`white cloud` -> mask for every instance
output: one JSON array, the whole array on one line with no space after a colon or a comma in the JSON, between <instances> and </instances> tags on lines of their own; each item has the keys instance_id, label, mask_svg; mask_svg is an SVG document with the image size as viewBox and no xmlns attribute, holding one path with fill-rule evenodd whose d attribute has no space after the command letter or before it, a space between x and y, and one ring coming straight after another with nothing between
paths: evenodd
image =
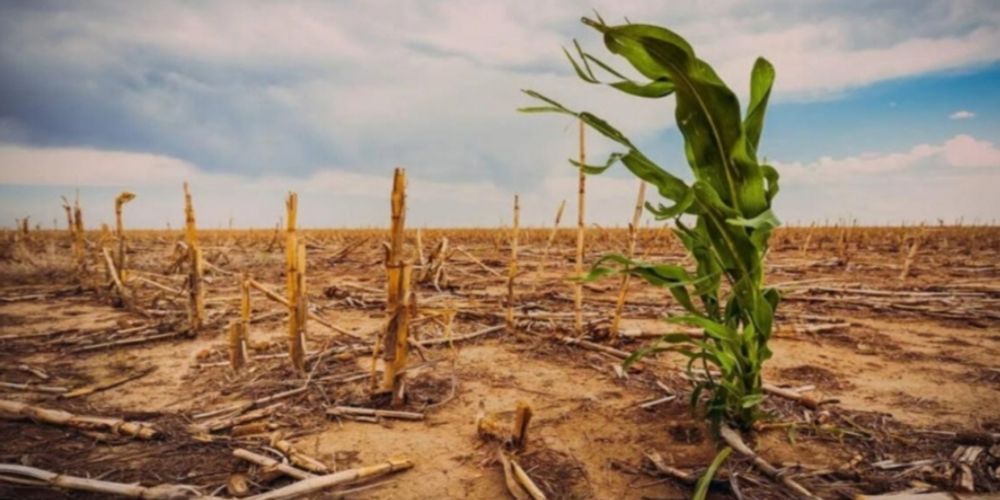
<instances>
[{"instance_id":1,"label":"white cloud","mask_svg":"<svg viewBox=\"0 0 1000 500\"><path fill-rule=\"evenodd\" d=\"M966 110L959 110L949 115L949 119L956 120L968 119L972 118L976 116L973 112Z\"/></svg>"},{"instance_id":2,"label":"white cloud","mask_svg":"<svg viewBox=\"0 0 1000 500\"><path fill-rule=\"evenodd\" d=\"M775 162L784 183L797 184L817 184L849 181L863 179L875 175L894 173L922 166L931 166L992 168L1000 168L1000 150L993 143L962 134L954 137L939 145L921 144L914 146L907 151L887 153L863 153L856 156L841 158L822 157L810 163L794 162Z\"/></svg>"},{"instance_id":3,"label":"white cloud","mask_svg":"<svg viewBox=\"0 0 1000 500\"><path fill-rule=\"evenodd\" d=\"M915 5L786 2L597 0L591 3L567 0L477 2L462 0L252 3L225 0L199 3L147 2L139 4L110 1L34 8L0 7L0 69L15 85L1 90L34 89L26 98L30 116L0 117L0 141L86 144L164 152L167 156L76 148L53 150L0 147L0 185L114 186L174 189L184 179L217 193L218 214L240 209L246 201L224 191L265 193L278 204L259 211L266 220L279 210L282 189L298 189L324 207L345 197L370 200L375 215L364 219L317 212L317 223L379 223L392 165L409 168L416 219L431 224L487 224L508 216L511 191L522 190L527 221L547 222L560 198L574 198L575 178L564 160L576 149L575 126L565 118L520 117L513 109L531 102L517 90L532 87L573 107L589 109L606 118L637 141L652 140L673 124L672 99L653 101L630 98L609 89L582 84L571 74L560 50L578 36L585 47L622 70L624 64L604 51L598 34L576 22L594 6L610 21L626 15L633 21L667 25L689 39L737 92L745 96L750 67L758 54L772 59L778 70L775 100L827 99L870 83L993 62L1000 58L1000 11L985 3L933 0ZM873 153L780 165L787 183L811 184L902 173L921 166L988 167L997 164L994 144L964 135L936 145L924 144L896 153ZM591 181L592 217L604 224L627 220L635 185L629 180L606 176ZM611 146L594 139L587 144L590 158L602 160ZM65 136L45 135L56 121ZM370 205L344 205L357 213Z\"/></svg>"},{"instance_id":4,"label":"white cloud","mask_svg":"<svg viewBox=\"0 0 1000 500\"><path fill-rule=\"evenodd\" d=\"M253 177L211 173L175 158L137 153L71 148L52 149L5 146L0 147L0 214L0 222L27 215L38 221L63 220L58 195L69 195L79 185L89 227L114 220L112 199L119 189L130 189L139 195L125 214L129 227L163 227L168 220L175 229L183 222L180 183L190 181L201 227L223 227L234 217L237 227L266 227L283 215L283 199L289 189L300 194L300 217L303 227L383 226L387 224L392 167L360 173L336 167L326 167L303 179L276 175ZM920 144L900 153L864 154L839 159L825 158L809 163L777 163L784 188L776 203L780 217L787 222L858 217L864 223L965 218L993 218L1000 212L1000 202L992 193L1000 179L1000 151L993 144L961 134L939 145ZM484 226L509 224L513 190L487 180L435 180L409 169L409 226ZM560 200L568 200L563 226L571 226L575 220L577 177L569 166L548 173L530 189L521 191L523 226L549 225ZM624 225L629 220L638 185L634 178L609 175L587 178L587 224ZM658 201L654 190L647 190L649 201Z\"/></svg>"},{"instance_id":5,"label":"white cloud","mask_svg":"<svg viewBox=\"0 0 1000 500\"><path fill-rule=\"evenodd\" d=\"M175 158L144 153L109 151L85 148L39 148L5 145L0 147L0 184L30 186L139 186L177 184L200 173L193 165Z\"/></svg>"},{"instance_id":6,"label":"white cloud","mask_svg":"<svg viewBox=\"0 0 1000 500\"><path fill-rule=\"evenodd\" d=\"M280 217L282 196L289 190L300 193L303 224L325 226L383 225L393 178L391 168L361 174L337 167L322 168L306 178L271 175L255 177L207 172L191 164L174 158L149 154L78 148L40 148L0 145L0 185L50 189L53 193L80 187L91 210L96 205L99 218L110 217L110 196L120 188L137 192L137 202L131 204L129 219L142 226L160 226L164 219L180 224L180 187L183 182L189 182L194 193L200 221L211 228L235 216L243 224L261 225ZM432 180L409 169L407 194L411 215L407 217L413 225L477 226L509 222L513 190L485 180L461 181ZM522 224L548 224L560 199L571 200L567 214L572 211L577 179L569 166L547 177L531 190L522 193ZM590 180L588 191L589 221L605 225L624 224L637 187L636 180L607 177ZM34 213L43 220L59 210L58 198L33 200L28 213ZM0 203L0 211L15 211L13 207ZM110 193L108 199L99 198L101 192Z\"/></svg>"},{"instance_id":7,"label":"white cloud","mask_svg":"<svg viewBox=\"0 0 1000 500\"><path fill-rule=\"evenodd\" d=\"M572 75L560 49L578 36L584 46L621 69L626 65L603 49L598 34L577 22L593 6L570 0L480 2L473 0L254 3L223 1L184 4L172 2L68 4L59 8L13 9L0 19L0 61L6 74L38 79L39 110L18 118L25 123L0 121L0 137L78 145L78 129L109 130L91 143L111 149L144 147L213 169L290 176L315 172L332 163L358 174L400 163L426 179L492 182L521 190L565 168L565 156L574 150L572 125L564 118L521 117L513 109L531 102L517 90L532 87L573 107L595 111L640 143L673 126L672 99L654 101L630 98L607 88L585 85ZM741 96L746 93L749 68L758 55L768 56L778 68L776 100L824 98L873 82L996 60L1000 37L1000 14L971 5L937 1L919 8L844 8L838 3L790 7L781 1L759 3L678 1L670 2L599 0L593 7L609 18L666 24L688 38ZM597 140L590 143L591 157L600 158L610 146ZM54 121L71 124L58 129L69 136L44 137ZM125 145L107 137L128 137ZM101 134L93 131L83 143Z\"/></svg>"},{"instance_id":8,"label":"white cloud","mask_svg":"<svg viewBox=\"0 0 1000 500\"><path fill-rule=\"evenodd\" d=\"M962 134L947 141L944 145L944 158L949 165L960 167L1000 167L1000 150L991 142L976 139L968 135Z\"/></svg>"},{"instance_id":9,"label":"white cloud","mask_svg":"<svg viewBox=\"0 0 1000 500\"><path fill-rule=\"evenodd\" d=\"M775 201L776 211L781 219L789 223L801 223L857 219L863 224L895 224L920 221L935 223L940 219L949 222L962 218L982 221L995 220L1000 211L1000 200L994 192L1000 183L1000 150L993 143L962 134L938 144L918 144L904 151L887 153L867 153L841 158L824 157L812 162L774 163L781 175L782 191Z\"/></svg>"},{"instance_id":10,"label":"white cloud","mask_svg":"<svg viewBox=\"0 0 1000 500\"><path fill-rule=\"evenodd\" d=\"M273 189L306 192L332 192L342 196L378 197L387 194L386 186L391 186L391 168L383 174L368 174L352 172L342 168L332 167L323 168L303 179L277 175L255 177L207 172L187 162L167 156L140 153L82 148L41 148L7 145L0 145L0 185L31 186L129 188L138 187L179 187L184 181L201 187L237 189L252 191ZM409 184L417 188L411 195L419 199L446 194L451 200L463 202L495 198L495 187L487 182L438 182L410 176Z\"/></svg>"},{"instance_id":11,"label":"white cloud","mask_svg":"<svg viewBox=\"0 0 1000 500\"><path fill-rule=\"evenodd\" d=\"M812 221L835 223L839 220L857 219L862 224L893 224L923 222L934 224L940 219L951 223L962 217L968 222L976 220L980 222L996 221L1000 210L1000 200L995 195L995 186L1000 185L1000 170L980 170L956 172L952 170L943 172L923 173L919 175L897 175L877 181L866 177L852 182L842 182L804 186L789 186L775 199L775 211L783 222L790 224L807 224Z\"/></svg>"}]
</instances>

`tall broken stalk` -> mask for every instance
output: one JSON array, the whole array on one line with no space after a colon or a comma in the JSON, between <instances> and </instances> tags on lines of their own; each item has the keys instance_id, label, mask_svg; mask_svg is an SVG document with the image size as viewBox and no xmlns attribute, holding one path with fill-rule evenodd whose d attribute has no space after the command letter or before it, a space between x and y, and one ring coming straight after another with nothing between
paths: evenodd
<instances>
[{"instance_id":1,"label":"tall broken stalk","mask_svg":"<svg viewBox=\"0 0 1000 500\"><path fill-rule=\"evenodd\" d=\"M286 267L288 306L289 314L288 331L289 353L293 366L300 371L304 371L305 335L305 327L307 306L304 292L305 254L304 244L298 242L297 224L297 211L298 201L297 194L290 192L286 201Z\"/></svg>"},{"instance_id":2,"label":"tall broken stalk","mask_svg":"<svg viewBox=\"0 0 1000 500\"><path fill-rule=\"evenodd\" d=\"M903 263L901 271L897 279L904 282L910 274L912 266L919 250L921 240L920 236L915 236L912 241Z\"/></svg>"},{"instance_id":3,"label":"tall broken stalk","mask_svg":"<svg viewBox=\"0 0 1000 500\"><path fill-rule=\"evenodd\" d=\"M577 234L576 243L575 272L577 276L582 276L584 267L583 262L585 238L585 198L586 174L583 169L579 169L578 180ZM577 336L582 336L583 332L582 306L583 296L583 283L576 280L574 291L574 329ZM582 166L586 161L585 149L585 124L582 118L579 122L579 162Z\"/></svg>"},{"instance_id":4,"label":"tall broken stalk","mask_svg":"<svg viewBox=\"0 0 1000 500\"><path fill-rule=\"evenodd\" d=\"M526 401L518 401L516 407L515 416L511 436L511 442L514 448L519 450L523 450L527 442L527 431L529 423L533 415L531 407Z\"/></svg>"},{"instance_id":5,"label":"tall broken stalk","mask_svg":"<svg viewBox=\"0 0 1000 500\"><path fill-rule=\"evenodd\" d=\"M73 240L74 232L74 223L73 216L72 207L66 197L62 196L61 198L63 202L62 206L66 214L67 220L67 228L70 239L71 245Z\"/></svg>"},{"instance_id":6,"label":"tall broken stalk","mask_svg":"<svg viewBox=\"0 0 1000 500\"><path fill-rule=\"evenodd\" d=\"M545 245L542 258L539 262L538 267L538 272L541 274L548 262L551 248L558 232L558 228L566 205L566 200L562 200L557 210L553 226Z\"/></svg>"},{"instance_id":7,"label":"tall broken stalk","mask_svg":"<svg viewBox=\"0 0 1000 500\"><path fill-rule=\"evenodd\" d=\"M633 216L628 228L628 242L626 252L626 257L631 260L634 256L639 226L644 206L646 182L641 180L639 182L639 189L634 209ZM620 288L616 303L614 314L611 327L611 334L612 338L617 338L620 331L620 322L625 302L631 275L625 272L622 276Z\"/></svg>"},{"instance_id":8,"label":"tall broken stalk","mask_svg":"<svg viewBox=\"0 0 1000 500\"><path fill-rule=\"evenodd\" d=\"M80 205L78 193L74 202L73 215L73 240L72 245L74 257L76 264L76 275L78 283L81 288L87 288L86 280L87 268L85 252L84 225L82 215L82 209Z\"/></svg>"},{"instance_id":9,"label":"tall broken stalk","mask_svg":"<svg viewBox=\"0 0 1000 500\"><path fill-rule=\"evenodd\" d=\"M193 337L198 335L203 326L205 311L203 281L203 270L202 253L197 241L197 230L195 220L195 212L188 184L184 182L183 186L185 199L185 240L187 245L189 268L188 282L189 302L188 312L189 322L189 335Z\"/></svg>"},{"instance_id":10,"label":"tall broken stalk","mask_svg":"<svg viewBox=\"0 0 1000 500\"><path fill-rule=\"evenodd\" d=\"M230 361L231 365L234 370L239 370L247 363L248 359L249 329L251 308L250 291L250 280L247 273L243 272L240 276L240 316L238 320L232 323L229 334L230 350Z\"/></svg>"},{"instance_id":11,"label":"tall broken stalk","mask_svg":"<svg viewBox=\"0 0 1000 500\"><path fill-rule=\"evenodd\" d=\"M120 275L107 248L103 246L101 249L104 259L107 278L112 288L117 292L117 296L120 301L128 307L131 307L129 298L126 290L121 280Z\"/></svg>"},{"instance_id":12,"label":"tall broken stalk","mask_svg":"<svg viewBox=\"0 0 1000 500\"><path fill-rule=\"evenodd\" d=\"M115 266L121 279L126 280L126 256L126 240L124 232L123 213L123 206L127 203L135 198L135 194L127 191L124 191L117 196L115 200L116 232L117 244L118 242L115 258Z\"/></svg>"},{"instance_id":13,"label":"tall broken stalk","mask_svg":"<svg viewBox=\"0 0 1000 500\"><path fill-rule=\"evenodd\" d=\"M241 337L245 343L249 343L249 329L251 318L251 311L250 278L248 272L242 272L240 278L241 305L240 310Z\"/></svg>"},{"instance_id":14,"label":"tall broken stalk","mask_svg":"<svg viewBox=\"0 0 1000 500\"><path fill-rule=\"evenodd\" d=\"M412 274L412 264L405 262L403 249L405 222L405 191L406 177L404 168L395 168L391 199L391 217L390 240L386 254L387 284L387 294L386 311L389 318L383 338L383 348L384 372L380 389L381 393L391 392L393 405L398 406L402 404L404 396L404 370L407 362L411 296L410 285Z\"/></svg>"},{"instance_id":15,"label":"tall broken stalk","mask_svg":"<svg viewBox=\"0 0 1000 500\"><path fill-rule=\"evenodd\" d=\"M511 237L511 252L508 275L507 286L507 300L506 323L506 329L507 333L513 333L515 328L514 313L514 301L515 299L514 286L515 279L518 271L518 244L519 222L520 205L519 204L519 196L515 194L513 209L513 223Z\"/></svg>"}]
</instances>

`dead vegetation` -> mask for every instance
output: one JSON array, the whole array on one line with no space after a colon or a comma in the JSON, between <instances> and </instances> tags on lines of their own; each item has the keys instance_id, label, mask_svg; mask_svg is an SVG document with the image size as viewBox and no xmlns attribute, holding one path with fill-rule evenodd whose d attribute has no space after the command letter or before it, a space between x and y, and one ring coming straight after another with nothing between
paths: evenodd
<instances>
[{"instance_id":1,"label":"dead vegetation","mask_svg":"<svg viewBox=\"0 0 1000 500\"><path fill-rule=\"evenodd\" d=\"M585 263L608 251L626 251L660 261L683 261L681 245L660 228L589 230L581 249L578 229L517 228L513 230L404 228L404 178L397 178L391 230L301 230L294 227L297 204L290 195L284 246L272 230L196 231L190 194L185 232L129 230L119 221L114 234L83 230L81 208L66 205L70 231L6 231L0 247L0 368L0 440L0 497L30 498L96 496L289 498L322 491L373 497L686 498L715 453L715 438L700 416L689 413L690 385L679 357L653 356L625 370L620 361L644 343L671 330L657 319L679 307L640 282L571 283L579 250ZM765 369L767 419L739 438L744 441L710 485L717 498L851 497L904 491L999 492L1000 479L1000 394L997 382L1000 230L985 227L811 228L778 229L768 261L770 284L782 290L786 304L777 322L774 361Z\"/></svg>"}]
</instances>

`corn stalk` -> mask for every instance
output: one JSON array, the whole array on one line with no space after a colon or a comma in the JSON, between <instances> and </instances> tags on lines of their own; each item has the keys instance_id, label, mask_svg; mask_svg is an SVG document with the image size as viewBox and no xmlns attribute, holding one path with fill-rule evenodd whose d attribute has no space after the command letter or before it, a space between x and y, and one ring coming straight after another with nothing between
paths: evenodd
<instances>
[{"instance_id":1,"label":"corn stalk","mask_svg":"<svg viewBox=\"0 0 1000 500\"><path fill-rule=\"evenodd\" d=\"M67 220L67 225L68 233L70 237L70 241L72 242L74 234L74 223L73 216L72 207L67 199L63 196L61 198L63 202L62 206L66 214Z\"/></svg>"},{"instance_id":2,"label":"corn stalk","mask_svg":"<svg viewBox=\"0 0 1000 500\"><path fill-rule=\"evenodd\" d=\"M126 253L126 240L124 232L123 213L123 206L127 203L135 198L135 194L125 191L117 196L115 200L116 234L118 244L115 256L115 266L120 277L124 280L126 277L125 257Z\"/></svg>"},{"instance_id":3,"label":"corn stalk","mask_svg":"<svg viewBox=\"0 0 1000 500\"><path fill-rule=\"evenodd\" d=\"M190 336L197 336L203 325L205 313L204 293L202 277L203 273L203 263L201 249L198 244L195 217L195 212L188 184L184 182L183 186L185 201L185 239L187 246L188 268L189 272L188 281L189 303L188 311Z\"/></svg>"},{"instance_id":4,"label":"corn stalk","mask_svg":"<svg viewBox=\"0 0 1000 500\"><path fill-rule=\"evenodd\" d=\"M84 226L81 209L78 194L73 205L71 220L72 250L76 266L75 270L77 281L80 287L84 289L88 286L86 277L87 273L87 265L85 251ZM66 207L69 214L68 202L64 198L65 206Z\"/></svg>"},{"instance_id":5,"label":"corn stalk","mask_svg":"<svg viewBox=\"0 0 1000 500\"><path fill-rule=\"evenodd\" d=\"M575 272L579 277L583 272L583 264L585 240L585 232L586 172L580 168L578 180L577 235L576 241ZM574 330L578 337L583 335L582 303L583 299L583 283L577 282L574 288ZM579 164L585 164L586 159L585 148L585 122L581 119L579 123Z\"/></svg>"},{"instance_id":6,"label":"corn stalk","mask_svg":"<svg viewBox=\"0 0 1000 500\"><path fill-rule=\"evenodd\" d=\"M518 270L518 243L520 212L519 196L515 194L513 209L513 224L511 236L511 253L508 273L507 288L506 332L510 334L514 333L515 328L514 311L515 294L514 290L515 280Z\"/></svg>"},{"instance_id":7,"label":"corn stalk","mask_svg":"<svg viewBox=\"0 0 1000 500\"><path fill-rule=\"evenodd\" d=\"M538 273L543 274L545 266L548 262L552 245L557 235L559 226L566 204L566 200L562 200L557 210L553 226L546 241L546 244L544 248L543 256L538 265Z\"/></svg>"},{"instance_id":8,"label":"corn stalk","mask_svg":"<svg viewBox=\"0 0 1000 500\"><path fill-rule=\"evenodd\" d=\"M703 328L704 339L681 333L668 335L629 357L629 363L655 351L672 350L689 357L688 370L700 369L690 401L695 405L707 391L706 410L714 425L727 420L747 429L757 416L757 407L763 398L761 366L772 354L767 345L773 329L774 311L780 298L775 290L763 288L763 264L771 231L779 224L770 207L778 189L776 169L758 161L757 151L774 76L773 66L762 58L756 61L751 76L750 102L743 116L737 97L682 37L662 27L639 24L612 26L585 17L582 22L600 32L609 51L626 59L646 80L632 80L574 44L579 57L565 53L579 77L590 84L602 84L591 67L592 63L617 79L607 85L628 94L648 98L676 97L675 117L694 179L691 185L656 164L619 130L592 113L574 111L532 90L524 91L543 105L521 109L525 112L546 112L570 115L626 150L612 154L603 166L570 160L582 173L598 175L618 162L642 180L653 185L661 197L673 203L669 205L646 203L647 209L659 220L674 219L675 232L697 264L691 272L680 265L647 263L618 255L607 255L598 260L584 279L591 280L615 273L628 273L668 290L687 313L667 319L669 323ZM723 279L730 285L723 290Z\"/></svg>"},{"instance_id":9,"label":"corn stalk","mask_svg":"<svg viewBox=\"0 0 1000 500\"><path fill-rule=\"evenodd\" d=\"M404 371L408 357L411 296L410 286L412 274L412 264L405 261L403 250L406 211L405 198L406 175L404 169L398 167L394 173L394 179L391 200L391 218L390 241L386 258L387 282L387 294L386 311L389 318L383 338L383 353L384 369L380 392L391 392L393 405L401 406L404 396Z\"/></svg>"},{"instance_id":10,"label":"corn stalk","mask_svg":"<svg viewBox=\"0 0 1000 500\"><path fill-rule=\"evenodd\" d=\"M629 259L633 259L634 255L638 232L638 227L644 207L646 184L644 181L640 181L639 188L632 219L628 227L628 243L625 256ZM624 307L630 281L631 274L625 273L622 275L619 293L617 299L610 332L613 339L618 337L620 330L620 323L621 317Z\"/></svg>"},{"instance_id":11,"label":"corn stalk","mask_svg":"<svg viewBox=\"0 0 1000 500\"><path fill-rule=\"evenodd\" d=\"M288 341L290 358L294 367L300 371L304 370L306 314L307 308L305 289L305 244L298 242L297 225L297 213L298 199L296 193L289 193L286 203L286 215L287 219L286 234L286 273L289 317L288 328Z\"/></svg>"}]
</instances>

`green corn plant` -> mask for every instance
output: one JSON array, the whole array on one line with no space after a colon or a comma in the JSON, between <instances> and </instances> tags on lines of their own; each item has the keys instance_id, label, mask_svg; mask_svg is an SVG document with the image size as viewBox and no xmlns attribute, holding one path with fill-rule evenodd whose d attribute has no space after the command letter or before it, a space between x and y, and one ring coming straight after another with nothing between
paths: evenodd
<instances>
[{"instance_id":1,"label":"green corn plant","mask_svg":"<svg viewBox=\"0 0 1000 500\"><path fill-rule=\"evenodd\" d=\"M690 184L657 165L618 129L592 113L574 111L534 91L523 90L542 105L519 109L527 113L546 112L571 115L625 149L612 154L603 165L588 165L569 160L587 174L600 175L617 162L654 188L670 205L646 203L646 208L659 220L674 219L675 232L697 265L690 271L679 265L631 260L619 255L602 256L583 280L593 280L615 273L628 273L669 291L686 314L666 318L669 323L697 327L705 332L700 338L680 333L667 335L652 345L636 351L625 363L631 363L650 353L668 350L679 352L688 358L687 370L695 385L690 399L694 407L702 400L714 427L725 421L747 429L759 414L758 407L763 398L761 375L762 364L773 354L767 347L779 294L763 286L764 261L771 232L779 223L770 207L778 189L778 172L756 158L775 72L771 64L761 57L755 62L750 79L750 102L742 115L738 98L706 62L698 58L690 44L678 35L662 27L640 24L608 25L598 16L596 21L586 18L581 21L601 33L607 50L625 59L645 80L636 82L585 51L574 41L576 57L565 51L578 77L591 84L605 84L630 95L653 99L675 96L675 121L684 139L684 150L694 178ZM615 78L609 84L595 77L595 66Z\"/></svg>"},{"instance_id":2,"label":"green corn plant","mask_svg":"<svg viewBox=\"0 0 1000 500\"><path fill-rule=\"evenodd\" d=\"M705 500L707 496L711 482L719 468L732 453L732 448L725 446L715 457L703 475L697 481L692 500Z\"/></svg>"}]
</instances>

